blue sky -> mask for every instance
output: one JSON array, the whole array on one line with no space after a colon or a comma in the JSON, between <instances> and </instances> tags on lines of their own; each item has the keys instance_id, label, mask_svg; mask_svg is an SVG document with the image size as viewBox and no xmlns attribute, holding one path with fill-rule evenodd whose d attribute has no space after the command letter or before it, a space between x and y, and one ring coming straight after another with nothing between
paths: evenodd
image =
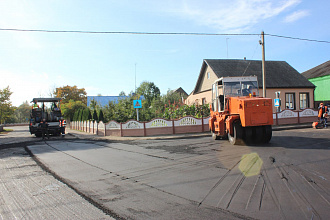
<instances>
[{"instance_id":1,"label":"blue sky","mask_svg":"<svg viewBox=\"0 0 330 220\"><path fill-rule=\"evenodd\" d=\"M160 89L163 94L169 89L181 87L189 93L193 90L202 64L203 59L246 59L261 60L260 36L213 36L101 34L56 33L0 31L0 89L9 85L13 93L11 100L16 107L26 100L30 101L35 97L47 97L54 88L68 85L86 89L88 95L118 95L120 91L130 92L135 89L135 65L138 85L143 81L153 81ZM330 18L328 11L330 2L326 0L206 0L202 1L192 0L165 0L159 1L143 0L135 1L123 0L119 1L107 0L88 1L74 0L70 1L54 0L0 0L0 28L60 30L103 31L143 32L185 32L194 33L259 34L262 30L267 34L271 34L328 41L330 40L329 22ZM295 40L266 36L265 40L266 52L266 60L281 60L286 61L301 73L329 60L330 44Z\"/></svg>"}]
</instances>

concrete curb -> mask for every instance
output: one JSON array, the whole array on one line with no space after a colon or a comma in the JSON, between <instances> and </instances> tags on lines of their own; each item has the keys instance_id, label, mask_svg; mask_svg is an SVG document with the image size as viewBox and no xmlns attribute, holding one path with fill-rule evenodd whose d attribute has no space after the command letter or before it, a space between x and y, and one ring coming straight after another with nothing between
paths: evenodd
<instances>
[{"instance_id":1,"label":"concrete curb","mask_svg":"<svg viewBox=\"0 0 330 220\"><path fill-rule=\"evenodd\" d=\"M90 134L79 131L69 130L66 134L71 135L77 138L89 139L94 140L110 140L117 141L136 140L159 140L178 139L184 139L200 137L206 137L210 136L210 132L198 133L183 134L167 135L156 136L138 137L127 137L107 136L98 136L94 134Z\"/></svg>"},{"instance_id":2,"label":"concrete curb","mask_svg":"<svg viewBox=\"0 0 330 220\"><path fill-rule=\"evenodd\" d=\"M281 125L276 125L272 127L272 130L275 131L288 130L297 129L312 128L312 123L305 123L303 124L297 124Z\"/></svg>"},{"instance_id":3,"label":"concrete curb","mask_svg":"<svg viewBox=\"0 0 330 220\"><path fill-rule=\"evenodd\" d=\"M180 139L184 139L200 137L211 137L210 132L198 133L179 134L171 135L149 136L147 137L128 137L106 136L98 136L94 134L90 134L82 131L78 131L69 129L66 130L68 130L67 134L71 135L77 138L89 139L94 140L111 140L116 141L137 140L159 140ZM312 128L312 127L311 123L305 124L285 125L281 125L273 126L272 130L275 131L290 130L297 129Z\"/></svg>"}]
</instances>

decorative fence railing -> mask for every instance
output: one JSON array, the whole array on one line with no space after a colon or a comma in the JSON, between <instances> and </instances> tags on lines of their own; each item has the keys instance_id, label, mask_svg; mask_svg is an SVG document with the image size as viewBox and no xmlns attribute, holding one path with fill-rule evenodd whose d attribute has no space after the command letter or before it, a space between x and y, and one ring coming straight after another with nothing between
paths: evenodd
<instances>
[{"instance_id":1,"label":"decorative fence railing","mask_svg":"<svg viewBox=\"0 0 330 220\"><path fill-rule=\"evenodd\" d=\"M107 123L99 122L99 123L87 121L75 121L70 123L70 128L75 130L79 130L99 135L106 136L146 136L159 135L174 134L193 133L197 133L201 132L208 131L208 122L209 118L204 118L200 119L193 117L186 117L176 120L169 120L158 118L152 120L148 122L140 122L133 120L123 123L119 123L115 121L111 121Z\"/></svg>"},{"instance_id":2,"label":"decorative fence railing","mask_svg":"<svg viewBox=\"0 0 330 220\"><path fill-rule=\"evenodd\" d=\"M311 109L305 109L301 111L284 110L278 113L274 113L273 115L273 119L274 121L273 125L279 125L292 124L296 124L307 123L317 121L318 111Z\"/></svg>"},{"instance_id":3,"label":"decorative fence railing","mask_svg":"<svg viewBox=\"0 0 330 220\"><path fill-rule=\"evenodd\" d=\"M130 136L142 136L165 135L173 134L196 133L205 132L209 130L208 122L210 117L200 119L188 116L175 120L168 120L160 118L157 118L147 122L140 122L133 120L128 121L124 123L119 123L115 121L111 121L107 123L86 121L75 121L70 123L70 129L79 130L103 136L117 136L121 137ZM313 122L317 120L318 111L311 109L306 109L302 111L285 110L278 113L273 113L273 125L299 124Z\"/></svg>"}]
</instances>

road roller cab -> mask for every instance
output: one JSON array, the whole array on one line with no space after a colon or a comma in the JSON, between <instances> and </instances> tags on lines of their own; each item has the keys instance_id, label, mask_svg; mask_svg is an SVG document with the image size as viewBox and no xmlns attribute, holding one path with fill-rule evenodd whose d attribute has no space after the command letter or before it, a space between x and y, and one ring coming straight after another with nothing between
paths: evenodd
<instances>
[{"instance_id":1,"label":"road roller cab","mask_svg":"<svg viewBox=\"0 0 330 220\"><path fill-rule=\"evenodd\" d=\"M252 143L265 143L269 142L272 136L272 130L271 126L273 123L272 104L272 100L268 98L259 97L258 83L256 76L250 76L246 77L223 77L215 81L212 87L212 104L210 104L210 114L209 127L212 133L213 139L228 138L231 144Z\"/></svg>"}]
</instances>

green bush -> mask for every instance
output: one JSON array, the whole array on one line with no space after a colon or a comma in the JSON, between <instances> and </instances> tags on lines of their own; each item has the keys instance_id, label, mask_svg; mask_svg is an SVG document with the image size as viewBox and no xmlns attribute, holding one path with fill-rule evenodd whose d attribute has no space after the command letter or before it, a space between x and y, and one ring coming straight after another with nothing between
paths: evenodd
<instances>
[{"instance_id":1,"label":"green bush","mask_svg":"<svg viewBox=\"0 0 330 220\"><path fill-rule=\"evenodd\" d=\"M137 90L138 94L131 93L127 98L121 99L117 103L109 102L105 107L96 106L88 108L89 115L93 111L92 119L98 121L108 122L112 120L119 122L126 122L129 120L137 120L137 112L133 105L133 100L139 99L142 94L145 98L142 102L142 107L139 111L139 121L149 121L155 118L162 118L170 120L173 119L178 119L187 116L192 116L197 118L208 117L210 113L209 106L207 105L191 105L191 106L183 104L180 94L176 93L171 90L167 90L167 94L160 96L158 87L156 87L153 83L147 82L143 82ZM83 114L81 108L74 116L75 119L81 119ZM88 117L90 120L90 116L85 116L84 118ZM84 114L88 114L86 110Z\"/></svg>"}]
</instances>

